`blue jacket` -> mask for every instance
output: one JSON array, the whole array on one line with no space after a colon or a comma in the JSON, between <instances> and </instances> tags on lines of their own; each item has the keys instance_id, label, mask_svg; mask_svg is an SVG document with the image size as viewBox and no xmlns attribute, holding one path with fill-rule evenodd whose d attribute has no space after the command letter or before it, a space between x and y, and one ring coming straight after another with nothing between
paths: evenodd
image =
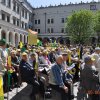
<instances>
[{"instance_id":1,"label":"blue jacket","mask_svg":"<svg viewBox=\"0 0 100 100\"><path fill-rule=\"evenodd\" d=\"M53 65L51 71L52 69L53 74L56 84L60 86L60 87L64 86L63 78L64 72L61 66L62 65L55 64Z\"/></svg>"}]
</instances>

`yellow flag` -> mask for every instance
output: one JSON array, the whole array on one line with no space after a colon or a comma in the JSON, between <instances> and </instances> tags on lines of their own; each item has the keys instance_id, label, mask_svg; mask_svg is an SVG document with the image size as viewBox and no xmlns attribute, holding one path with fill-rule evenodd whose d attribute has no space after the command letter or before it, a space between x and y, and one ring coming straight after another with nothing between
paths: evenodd
<instances>
[{"instance_id":1,"label":"yellow flag","mask_svg":"<svg viewBox=\"0 0 100 100\"><path fill-rule=\"evenodd\" d=\"M8 56L8 66L11 67L11 56Z\"/></svg>"},{"instance_id":2,"label":"yellow flag","mask_svg":"<svg viewBox=\"0 0 100 100\"><path fill-rule=\"evenodd\" d=\"M69 51L68 55L69 61L69 65L71 65L71 53Z\"/></svg>"},{"instance_id":3,"label":"yellow flag","mask_svg":"<svg viewBox=\"0 0 100 100\"><path fill-rule=\"evenodd\" d=\"M37 32L33 31L29 29L28 32L29 32L28 35L28 44L33 45L37 45Z\"/></svg>"},{"instance_id":4,"label":"yellow flag","mask_svg":"<svg viewBox=\"0 0 100 100\"><path fill-rule=\"evenodd\" d=\"M8 56L8 67L12 68L10 67L12 67L11 62L11 56ZM8 71L11 73L15 72L11 69Z\"/></svg>"},{"instance_id":5,"label":"yellow flag","mask_svg":"<svg viewBox=\"0 0 100 100\"><path fill-rule=\"evenodd\" d=\"M23 43L21 41L20 43L20 48L24 47L23 46Z\"/></svg>"},{"instance_id":6,"label":"yellow flag","mask_svg":"<svg viewBox=\"0 0 100 100\"><path fill-rule=\"evenodd\" d=\"M80 49L79 47L77 53L79 58L80 60Z\"/></svg>"},{"instance_id":7,"label":"yellow flag","mask_svg":"<svg viewBox=\"0 0 100 100\"><path fill-rule=\"evenodd\" d=\"M0 78L0 100L4 100L4 96L3 87L3 80L1 75Z\"/></svg>"},{"instance_id":8,"label":"yellow flag","mask_svg":"<svg viewBox=\"0 0 100 100\"><path fill-rule=\"evenodd\" d=\"M38 71L38 62L36 62L35 66L35 70Z\"/></svg>"}]
</instances>

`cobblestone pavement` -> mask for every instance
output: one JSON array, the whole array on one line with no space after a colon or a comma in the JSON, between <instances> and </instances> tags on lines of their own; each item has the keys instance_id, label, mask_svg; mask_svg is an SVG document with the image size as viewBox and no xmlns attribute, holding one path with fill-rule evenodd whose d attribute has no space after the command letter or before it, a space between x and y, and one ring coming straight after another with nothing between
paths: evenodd
<instances>
[{"instance_id":1,"label":"cobblestone pavement","mask_svg":"<svg viewBox=\"0 0 100 100\"><path fill-rule=\"evenodd\" d=\"M16 87L13 91L9 92L9 96L8 100L30 100L29 96L31 92L31 86L28 85L28 87L26 83L23 83L22 87L21 87L17 89ZM77 86L74 86L74 92L75 98L77 95ZM44 99L47 100L53 100L51 99ZM4 95L7 96L7 93ZM76 97L74 100L77 100ZM5 100L7 100L6 98ZM42 99L41 98L41 100L42 100Z\"/></svg>"}]
</instances>

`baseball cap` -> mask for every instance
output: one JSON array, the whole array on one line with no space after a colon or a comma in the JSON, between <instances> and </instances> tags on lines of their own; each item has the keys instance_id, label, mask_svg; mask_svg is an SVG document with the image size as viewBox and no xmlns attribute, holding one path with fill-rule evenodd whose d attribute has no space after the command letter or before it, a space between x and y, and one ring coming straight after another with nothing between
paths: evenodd
<instances>
[{"instance_id":1,"label":"baseball cap","mask_svg":"<svg viewBox=\"0 0 100 100\"><path fill-rule=\"evenodd\" d=\"M95 61L95 58L93 56L89 55L88 56L84 58L84 62L93 61Z\"/></svg>"}]
</instances>

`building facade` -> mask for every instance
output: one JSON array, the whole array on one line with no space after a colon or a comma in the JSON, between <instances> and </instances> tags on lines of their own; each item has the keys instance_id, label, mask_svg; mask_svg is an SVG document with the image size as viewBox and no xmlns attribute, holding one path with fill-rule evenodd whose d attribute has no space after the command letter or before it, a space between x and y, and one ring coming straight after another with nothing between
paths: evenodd
<instances>
[{"instance_id":1,"label":"building facade","mask_svg":"<svg viewBox=\"0 0 100 100\"><path fill-rule=\"evenodd\" d=\"M100 2L82 3L84 2L82 2L78 4L73 4L71 3L67 5L66 4L64 5L61 4L57 6L56 5L54 6L51 5L47 7L34 8L29 4L27 0L0 0L0 39L6 39L7 43L13 45L13 46L17 46L21 40L23 43L27 43L28 41L28 33L27 29L33 29L33 30L38 32L38 37L45 42L50 41L48 42L52 41L52 42L56 40L63 43L70 43L69 37L66 32L65 29L65 23L67 19L67 17L73 13L74 11L78 11L82 9L90 10L94 12L98 10L100 10ZM93 41L95 39L94 37Z\"/></svg>"},{"instance_id":2,"label":"building facade","mask_svg":"<svg viewBox=\"0 0 100 100\"><path fill-rule=\"evenodd\" d=\"M89 2L85 3L82 2L78 4L73 4L71 3L67 5L65 4L66 5L61 5L61 4L57 6L53 6L51 5L47 7L42 7L34 9L33 13L34 17L34 21L33 24L34 30L38 32L39 33L39 37L42 39L44 39L44 41L50 40L50 37L52 40L56 40L55 39L59 41L59 40L63 42L63 43L66 42L68 43L69 41L69 39L65 30L65 23L67 19L67 17L73 13L75 11L84 10L82 9L90 10L94 12L98 10L100 10L100 2L93 2L87 3Z\"/></svg>"},{"instance_id":3,"label":"building facade","mask_svg":"<svg viewBox=\"0 0 100 100\"><path fill-rule=\"evenodd\" d=\"M33 27L32 24L32 17L33 9L31 5L26 1L28 0L0 0L0 39L5 39L7 43L13 45L13 46L17 46L21 40L23 43L27 43L28 39L28 34L27 30L28 28L32 28Z\"/></svg>"}]
</instances>

